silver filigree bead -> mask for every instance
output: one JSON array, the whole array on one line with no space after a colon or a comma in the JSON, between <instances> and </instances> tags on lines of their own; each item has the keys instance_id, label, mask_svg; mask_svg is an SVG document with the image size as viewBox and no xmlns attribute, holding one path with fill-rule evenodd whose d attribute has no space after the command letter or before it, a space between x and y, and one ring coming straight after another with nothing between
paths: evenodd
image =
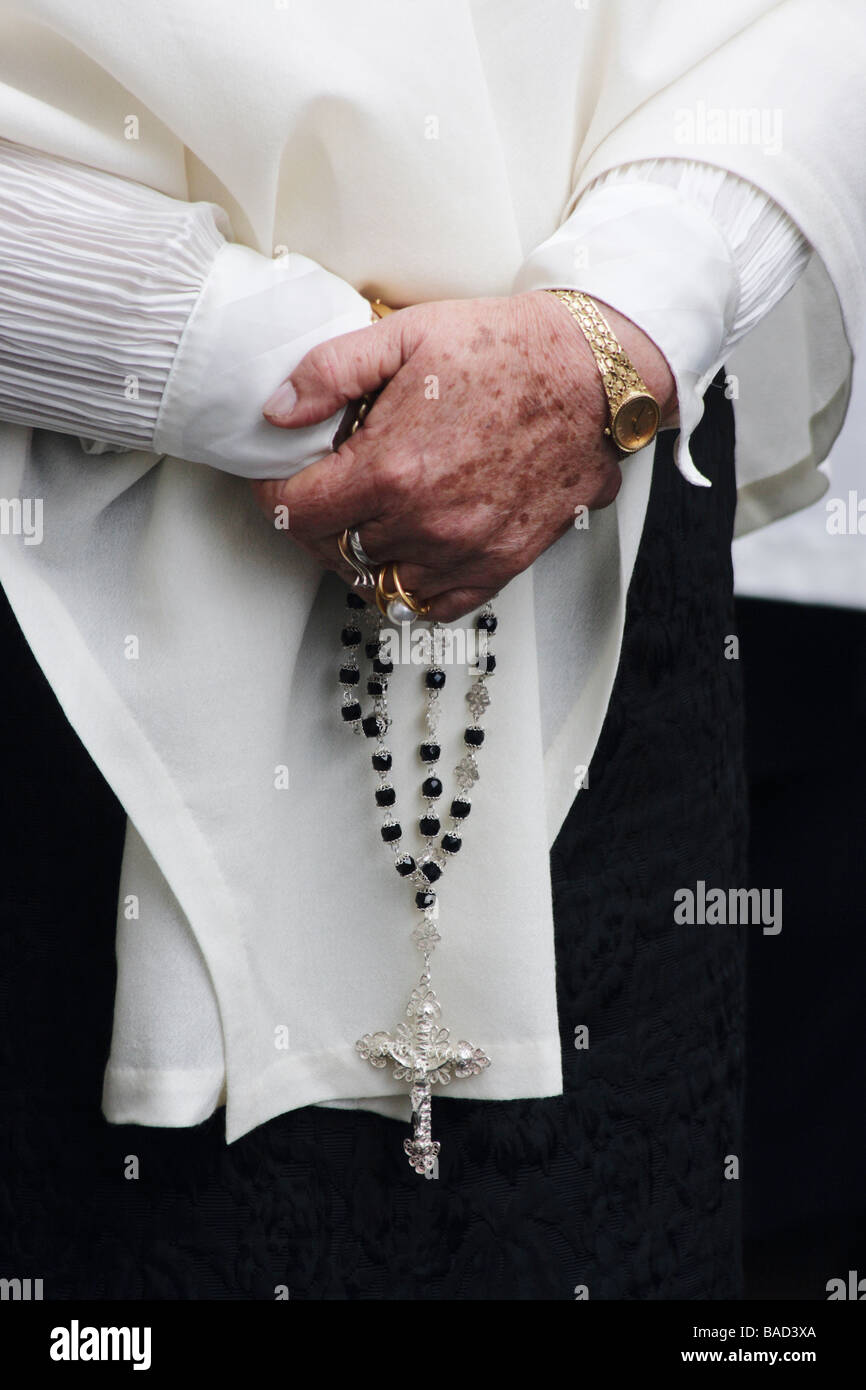
<instances>
[{"instance_id":1,"label":"silver filigree bead","mask_svg":"<svg viewBox=\"0 0 866 1390\"><path fill-rule=\"evenodd\" d=\"M475 757L471 754L467 754L456 766L455 773L458 785L463 790L469 790L479 779L480 774Z\"/></svg>"},{"instance_id":2,"label":"silver filigree bead","mask_svg":"<svg viewBox=\"0 0 866 1390\"><path fill-rule=\"evenodd\" d=\"M477 720L490 705L490 695L485 683L481 680L476 680L466 695L466 700L474 716Z\"/></svg>"},{"instance_id":3,"label":"silver filigree bead","mask_svg":"<svg viewBox=\"0 0 866 1390\"><path fill-rule=\"evenodd\" d=\"M425 916L424 920L414 928L412 934L414 943L418 949L426 954L432 951L442 939L435 922Z\"/></svg>"}]
</instances>

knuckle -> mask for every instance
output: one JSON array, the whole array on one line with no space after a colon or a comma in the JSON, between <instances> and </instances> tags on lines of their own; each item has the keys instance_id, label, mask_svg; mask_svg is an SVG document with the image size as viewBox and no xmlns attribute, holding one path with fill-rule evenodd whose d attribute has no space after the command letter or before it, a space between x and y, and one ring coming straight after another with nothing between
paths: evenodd
<instances>
[{"instance_id":1,"label":"knuckle","mask_svg":"<svg viewBox=\"0 0 866 1390\"><path fill-rule=\"evenodd\" d=\"M439 567L446 565L453 566L455 556L462 555L461 547L456 544L452 528L441 521L429 520L419 527L417 534L418 555L421 560L434 563Z\"/></svg>"},{"instance_id":2,"label":"knuckle","mask_svg":"<svg viewBox=\"0 0 866 1390\"><path fill-rule=\"evenodd\" d=\"M356 465L358 456L357 447L352 439L346 439L338 448L333 455L333 461L335 465L348 471L352 470Z\"/></svg>"},{"instance_id":3,"label":"knuckle","mask_svg":"<svg viewBox=\"0 0 866 1390\"><path fill-rule=\"evenodd\" d=\"M427 529L428 538L434 543L451 553L468 557L482 554L484 548L481 541L482 533L473 514L461 509L433 517Z\"/></svg>"},{"instance_id":4,"label":"knuckle","mask_svg":"<svg viewBox=\"0 0 866 1390\"><path fill-rule=\"evenodd\" d=\"M331 339L317 345L308 355L308 362L310 367L324 385L336 395L349 399L343 387L344 376L342 354L336 344L336 340Z\"/></svg>"},{"instance_id":5,"label":"knuckle","mask_svg":"<svg viewBox=\"0 0 866 1390\"><path fill-rule=\"evenodd\" d=\"M378 479L383 495L383 500L388 499L398 509L402 511L410 502L416 508L421 495L417 487L419 471L416 460L409 456L391 453L378 466Z\"/></svg>"},{"instance_id":6,"label":"knuckle","mask_svg":"<svg viewBox=\"0 0 866 1390\"><path fill-rule=\"evenodd\" d=\"M389 520L401 512L400 497L389 467L373 459L364 464L363 494L365 510L370 518Z\"/></svg>"}]
</instances>

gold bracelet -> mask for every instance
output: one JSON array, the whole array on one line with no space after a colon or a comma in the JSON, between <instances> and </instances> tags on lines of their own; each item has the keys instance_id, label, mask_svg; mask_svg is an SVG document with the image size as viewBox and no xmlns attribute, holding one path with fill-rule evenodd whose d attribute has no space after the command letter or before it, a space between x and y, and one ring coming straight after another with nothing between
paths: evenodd
<instances>
[{"instance_id":1,"label":"gold bracelet","mask_svg":"<svg viewBox=\"0 0 866 1390\"><path fill-rule=\"evenodd\" d=\"M560 288L548 290L564 303L583 332L600 372L610 411L610 423L604 431L624 454L635 453L652 442L658 430L660 419L660 407L625 352L595 301L583 292Z\"/></svg>"}]
</instances>

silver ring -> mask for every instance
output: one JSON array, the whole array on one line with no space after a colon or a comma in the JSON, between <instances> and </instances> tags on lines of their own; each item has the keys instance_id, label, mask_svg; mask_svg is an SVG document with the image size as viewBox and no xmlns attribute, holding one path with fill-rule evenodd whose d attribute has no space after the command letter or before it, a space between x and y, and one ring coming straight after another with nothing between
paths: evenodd
<instances>
[{"instance_id":1,"label":"silver ring","mask_svg":"<svg viewBox=\"0 0 866 1390\"><path fill-rule=\"evenodd\" d=\"M366 568L371 570L374 568L374 564L367 554L360 539L358 528L350 528L348 533L350 546L357 560Z\"/></svg>"},{"instance_id":2,"label":"silver ring","mask_svg":"<svg viewBox=\"0 0 866 1390\"><path fill-rule=\"evenodd\" d=\"M338 548L342 557L348 566L355 571L354 586L366 589L375 588L376 581L370 564L361 562L357 557L350 533L347 529L337 539Z\"/></svg>"}]
</instances>

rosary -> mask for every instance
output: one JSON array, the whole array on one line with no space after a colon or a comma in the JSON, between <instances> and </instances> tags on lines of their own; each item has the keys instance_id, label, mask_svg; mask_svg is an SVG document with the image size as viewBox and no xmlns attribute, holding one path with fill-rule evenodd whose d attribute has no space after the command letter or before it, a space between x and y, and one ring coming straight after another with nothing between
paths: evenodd
<instances>
[{"instance_id":1,"label":"rosary","mask_svg":"<svg viewBox=\"0 0 866 1390\"><path fill-rule=\"evenodd\" d=\"M394 1063L393 1077L410 1083L414 1134L403 1142L412 1169L428 1178L435 1176L440 1145L431 1135L431 1086L478 1074L491 1063L485 1051L462 1040L452 1044L448 1029L440 1025L441 1005L431 984L430 957L441 938L437 928L438 900L434 885L440 880L450 858L461 850L463 825L471 810L471 791L479 776L477 752L486 737L479 722L491 700L486 681L495 668L495 658L488 650L488 640L498 625L491 605L486 605L475 622L481 651L466 697L471 719L464 732L465 751L454 771L458 790L450 805L450 824L441 836L439 805L445 791L436 769L442 752L438 742L439 698L447 677L440 663L444 629L435 621L424 635L425 740L417 748L424 775L420 790L424 808L417 825L424 846L414 858L403 846L403 828L393 816L397 793L389 780L393 759L385 741L390 724L386 691L394 668L382 646L383 616L402 623L422 612L402 588L393 565L394 591L384 590L385 567L378 576L375 608L350 589L347 594L348 617L341 633L343 660L338 677L343 691L342 718L355 732L375 742L371 760L376 777L375 804L384 812L380 838L393 853L396 872L414 889L414 906L421 914L411 935L424 960L422 974L407 1003L404 1020L391 1032L382 1030L366 1034L355 1043L359 1054L378 1069ZM365 715L357 695L361 677L358 653L362 646L368 663L366 686L373 705ZM348 536L355 556L366 558L354 532L344 536L340 551L349 559ZM354 564L364 588L372 581L365 565ZM366 642L361 623L368 629Z\"/></svg>"}]
</instances>

